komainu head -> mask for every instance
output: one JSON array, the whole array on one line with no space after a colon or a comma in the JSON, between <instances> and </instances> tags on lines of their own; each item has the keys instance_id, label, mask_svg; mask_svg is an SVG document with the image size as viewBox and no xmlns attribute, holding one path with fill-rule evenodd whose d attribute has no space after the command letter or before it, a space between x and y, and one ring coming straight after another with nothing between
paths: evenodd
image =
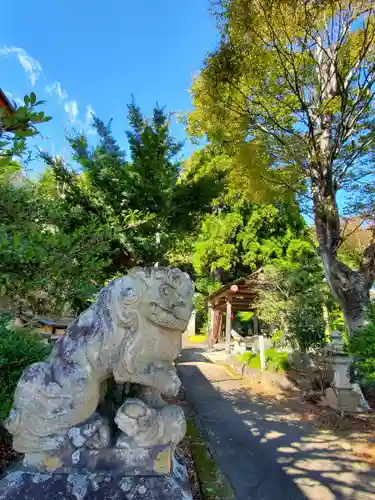
<instances>
[{"instance_id":1,"label":"komainu head","mask_svg":"<svg viewBox=\"0 0 375 500\"><path fill-rule=\"evenodd\" d=\"M188 275L178 269L158 267L147 267L145 268L134 268L125 276L114 281L116 301L116 308L119 314L129 309L138 309L139 313L149 322L160 327L183 332L187 327L192 311L192 299L194 291L194 286Z\"/></svg>"}]
</instances>

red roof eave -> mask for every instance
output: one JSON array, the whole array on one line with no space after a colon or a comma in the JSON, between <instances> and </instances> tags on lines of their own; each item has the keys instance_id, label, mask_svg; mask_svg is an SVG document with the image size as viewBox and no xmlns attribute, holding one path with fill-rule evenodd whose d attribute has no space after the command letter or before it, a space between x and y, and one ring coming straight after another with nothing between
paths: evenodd
<instances>
[{"instance_id":1,"label":"red roof eave","mask_svg":"<svg viewBox=\"0 0 375 500\"><path fill-rule=\"evenodd\" d=\"M3 92L0 87L0 108L4 108L10 113L14 113L15 110L13 106L9 100L4 92Z\"/></svg>"}]
</instances>

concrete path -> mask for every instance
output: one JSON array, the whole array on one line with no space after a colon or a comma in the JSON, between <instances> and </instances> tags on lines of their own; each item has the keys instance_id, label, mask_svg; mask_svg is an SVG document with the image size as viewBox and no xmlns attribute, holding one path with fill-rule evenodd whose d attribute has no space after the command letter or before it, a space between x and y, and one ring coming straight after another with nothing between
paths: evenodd
<instances>
[{"instance_id":1,"label":"concrete path","mask_svg":"<svg viewBox=\"0 0 375 500\"><path fill-rule=\"evenodd\" d=\"M178 367L188 401L195 412L211 451L219 466L230 482L235 491L238 500L288 500L311 499L316 500L351 499L375 499L375 471L350 453L343 442L333 435L320 432L307 423L300 421L300 416L281 404L266 401L258 396L251 396L239 378L234 376L223 367L209 362L199 353L200 349L188 348L183 351Z\"/></svg>"}]
</instances>

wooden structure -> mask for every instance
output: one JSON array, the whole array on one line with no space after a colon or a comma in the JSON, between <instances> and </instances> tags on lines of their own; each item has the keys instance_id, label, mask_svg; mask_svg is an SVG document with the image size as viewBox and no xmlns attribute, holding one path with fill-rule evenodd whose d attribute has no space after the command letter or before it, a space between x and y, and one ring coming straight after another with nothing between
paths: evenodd
<instances>
[{"instance_id":1,"label":"wooden structure","mask_svg":"<svg viewBox=\"0 0 375 500\"><path fill-rule=\"evenodd\" d=\"M8 112L10 114L14 112L14 108L10 101L7 97L5 93L0 89L0 109L6 109Z\"/></svg>"},{"instance_id":2,"label":"wooden structure","mask_svg":"<svg viewBox=\"0 0 375 500\"><path fill-rule=\"evenodd\" d=\"M74 320L76 318L62 318L58 320L52 320L48 318L40 317L35 317L31 318L23 314L19 319L20 322L19 326L23 326L28 324L33 325L33 329L41 334L46 341L50 343L55 341L63 335L69 326Z\"/></svg>"},{"instance_id":3,"label":"wooden structure","mask_svg":"<svg viewBox=\"0 0 375 500\"><path fill-rule=\"evenodd\" d=\"M222 327L224 312L225 314L225 339L227 351L230 347L232 326L232 313L252 311L254 313L253 320L253 335L259 334L259 326L257 314L257 301L259 297L259 291L263 282L263 276L262 269L245 278L242 278L224 286L209 296L207 300L210 317L210 336L211 344L218 342Z\"/></svg>"}]
</instances>

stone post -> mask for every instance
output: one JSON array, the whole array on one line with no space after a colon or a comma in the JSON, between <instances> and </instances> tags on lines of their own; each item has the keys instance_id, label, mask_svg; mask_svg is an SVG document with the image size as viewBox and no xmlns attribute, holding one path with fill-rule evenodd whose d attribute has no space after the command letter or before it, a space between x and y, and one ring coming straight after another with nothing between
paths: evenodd
<instances>
[{"instance_id":1,"label":"stone post","mask_svg":"<svg viewBox=\"0 0 375 500\"><path fill-rule=\"evenodd\" d=\"M258 312L254 311L253 316L253 333L254 335L258 335L259 333L259 325L257 313Z\"/></svg>"},{"instance_id":2,"label":"stone post","mask_svg":"<svg viewBox=\"0 0 375 500\"><path fill-rule=\"evenodd\" d=\"M194 309L193 311L190 318L186 332L187 337L188 336L192 336L195 335L196 331L196 312Z\"/></svg>"},{"instance_id":3,"label":"stone post","mask_svg":"<svg viewBox=\"0 0 375 500\"><path fill-rule=\"evenodd\" d=\"M230 352L231 335L232 323L232 307L231 300L227 298L226 307L226 352Z\"/></svg>"},{"instance_id":4,"label":"stone post","mask_svg":"<svg viewBox=\"0 0 375 500\"><path fill-rule=\"evenodd\" d=\"M259 335L258 340L259 338L260 361L261 365L261 371L264 371L266 368L265 349L264 341L264 337L263 335Z\"/></svg>"}]
</instances>

